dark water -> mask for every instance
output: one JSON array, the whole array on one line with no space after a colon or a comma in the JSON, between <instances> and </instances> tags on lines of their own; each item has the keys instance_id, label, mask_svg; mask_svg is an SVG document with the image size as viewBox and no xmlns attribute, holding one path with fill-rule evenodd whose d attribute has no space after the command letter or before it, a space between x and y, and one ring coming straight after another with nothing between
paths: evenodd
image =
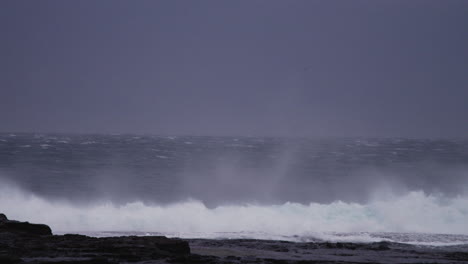
<instances>
[{"instance_id":1,"label":"dark water","mask_svg":"<svg viewBox=\"0 0 468 264\"><path fill-rule=\"evenodd\" d=\"M29 191L44 196L84 201L103 198L119 202L139 200L150 202L174 202L190 198L198 199L209 205L240 202L283 203L287 201L304 203L315 202L331 202L336 200L365 202L377 187L389 188L394 192L421 190L427 193L441 193L449 196L465 193L468 180L468 140L366 139L331 139L323 140L238 137L172 137L120 135L72 135L0 134L0 177L10 180Z\"/></svg>"}]
</instances>

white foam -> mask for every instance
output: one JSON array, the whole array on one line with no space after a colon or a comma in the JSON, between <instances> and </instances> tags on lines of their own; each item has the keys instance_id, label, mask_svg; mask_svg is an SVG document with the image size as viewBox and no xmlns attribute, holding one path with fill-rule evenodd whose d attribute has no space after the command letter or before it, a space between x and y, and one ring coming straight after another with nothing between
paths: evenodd
<instances>
[{"instance_id":1,"label":"white foam","mask_svg":"<svg viewBox=\"0 0 468 264\"><path fill-rule=\"evenodd\" d=\"M378 232L403 232L461 234L468 234L468 197L444 198L425 194L419 191L390 199L372 201L367 204L347 203L339 201L328 204L311 203L307 205L292 203L265 206L252 204L223 206L208 208L200 201L193 200L167 205L148 205L141 202L136 202L120 205L104 202L86 206L79 206L61 201L52 201L33 195L24 193L17 189L1 184L0 189L0 211L12 219L49 224L56 232L73 232L130 231L155 232L182 237L200 237L211 238L223 236L280 239L289 238L293 240L298 238L313 237L328 240L358 241L367 242L383 240L367 234L362 234L343 236L335 233ZM420 243L437 243L437 241L420 241ZM457 243L456 241L442 241L446 244Z\"/></svg>"}]
</instances>

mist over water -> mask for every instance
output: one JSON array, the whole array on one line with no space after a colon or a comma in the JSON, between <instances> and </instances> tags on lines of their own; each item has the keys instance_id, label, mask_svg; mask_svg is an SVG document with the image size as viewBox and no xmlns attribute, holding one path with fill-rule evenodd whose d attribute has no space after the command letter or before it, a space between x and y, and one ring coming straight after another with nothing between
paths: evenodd
<instances>
[{"instance_id":1,"label":"mist over water","mask_svg":"<svg viewBox=\"0 0 468 264\"><path fill-rule=\"evenodd\" d=\"M98 236L137 234L135 235L160 234L170 236L192 238L246 238L277 239L299 241L321 240L366 242L386 240L419 244L439 245L463 244L468 243L468 211L466 207L468 197L447 198L425 194L421 192L410 192L403 196L393 196L361 204L338 201L328 204L313 203L307 204L289 203L274 205L243 204L218 206L214 208L208 208L200 201L192 200L164 205L151 205L140 202L132 202L120 205L109 202L98 202L86 205L79 205L69 202L48 200L5 185L0 189L0 206L4 212L16 219L48 223L56 233L76 232ZM439 235L427 235L429 233L438 234L452 234L457 236ZM415 237L414 233L422 233L426 235Z\"/></svg>"},{"instance_id":2,"label":"mist over water","mask_svg":"<svg viewBox=\"0 0 468 264\"><path fill-rule=\"evenodd\" d=\"M55 232L92 232L96 234L103 231L126 232L154 232L183 237L247 237L297 239L324 237L326 233L384 232L468 234L467 186L468 174L468 140L362 139L302 139L239 137L187 137L116 135L70 135L0 134L0 210L12 218L28 221L49 223ZM358 237L368 241L374 239L367 234Z\"/></svg>"}]
</instances>

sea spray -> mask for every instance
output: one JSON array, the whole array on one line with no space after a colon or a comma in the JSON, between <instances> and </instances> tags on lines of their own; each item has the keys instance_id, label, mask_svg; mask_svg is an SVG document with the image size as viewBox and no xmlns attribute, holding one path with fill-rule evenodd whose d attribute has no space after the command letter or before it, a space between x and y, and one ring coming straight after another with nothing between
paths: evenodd
<instances>
[{"instance_id":1,"label":"sea spray","mask_svg":"<svg viewBox=\"0 0 468 264\"><path fill-rule=\"evenodd\" d=\"M410 192L402 196L371 201L366 204L350 203L339 201L326 204L315 203L303 204L289 202L277 205L242 204L220 206L213 208L206 207L201 201L189 200L164 205L148 204L138 201L128 203L121 205L103 201L85 205L74 204L68 201L54 201L26 193L14 187L2 185L0 192L0 208L7 215L15 219L49 224L54 231L61 232L135 231L146 232L177 233L187 237L211 237L222 232L260 234L268 234L276 236L304 236L319 232L400 232L468 234L468 222L467 197L444 198L432 195L427 195L420 191Z\"/></svg>"}]
</instances>

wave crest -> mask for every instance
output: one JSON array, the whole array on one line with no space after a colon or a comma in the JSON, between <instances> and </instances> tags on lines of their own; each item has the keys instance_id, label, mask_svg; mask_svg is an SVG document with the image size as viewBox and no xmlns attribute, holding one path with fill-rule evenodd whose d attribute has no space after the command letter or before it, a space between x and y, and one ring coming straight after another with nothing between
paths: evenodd
<instances>
[{"instance_id":1,"label":"wave crest","mask_svg":"<svg viewBox=\"0 0 468 264\"><path fill-rule=\"evenodd\" d=\"M451 198L425 194L421 191L414 191L402 196L388 196L384 199L376 199L365 204L349 203L338 201L329 204L311 203L306 205L297 203L287 203L279 205L259 205L255 204L229 205L208 208L200 201L192 200L166 205L152 205L136 202L119 205L108 202L102 202L89 205L76 205L70 202L54 201L23 192L15 188L3 186L0 190L0 210L12 219L43 223L47 223L55 232L137 231L148 232L171 233L183 237L204 237L221 232L250 232L254 234L264 233L276 236L306 236L312 233L323 232L410 232L460 234L468 234L468 198L462 196Z\"/></svg>"}]
</instances>

